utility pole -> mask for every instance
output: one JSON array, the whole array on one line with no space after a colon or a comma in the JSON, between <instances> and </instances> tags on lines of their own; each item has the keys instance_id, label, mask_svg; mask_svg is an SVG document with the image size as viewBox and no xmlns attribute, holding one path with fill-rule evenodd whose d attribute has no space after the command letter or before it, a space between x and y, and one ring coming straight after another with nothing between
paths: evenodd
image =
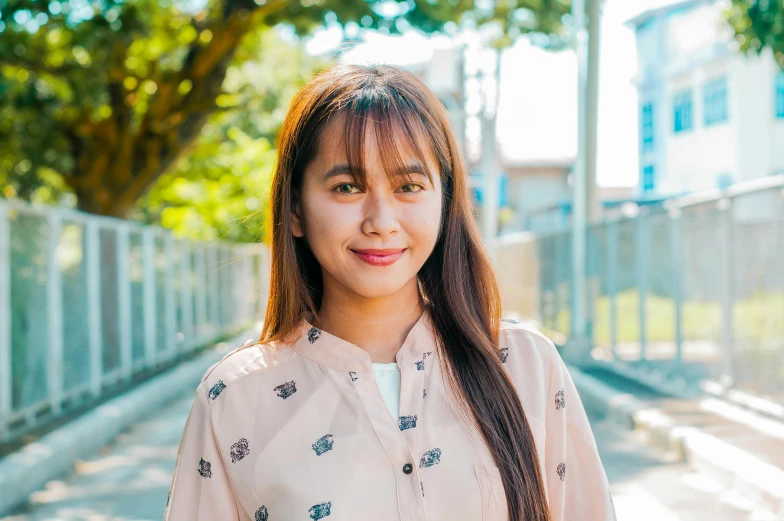
<instances>
[{"instance_id":1,"label":"utility pole","mask_svg":"<svg viewBox=\"0 0 784 521\"><path fill-rule=\"evenodd\" d=\"M492 238L497 237L499 208L499 160L497 156L496 135L496 124L500 90L500 50L493 50L496 60L494 79L492 83L492 92L488 92L487 84L483 81L485 76L480 64L479 72L481 97L482 101L479 113L481 124L481 157L480 166L483 177L482 218L482 226L483 236L487 244Z\"/></svg>"},{"instance_id":2,"label":"utility pole","mask_svg":"<svg viewBox=\"0 0 784 521\"><path fill-rule=\"evenodd\" d=\"M597 170L598 116L599 66L601 9L601 0L588 0L588 57L586 95L586 182L587 212L588 222L594 222L601 217L601 209L597 193L596 174Z\"/></svg>"},{"instance_id":3,"label":"utility pole","mask_svg":"<svg viewBox=\"0 0 784 521\"><path fill-rule=\"evenodd\" d=\"M572 14L575 26L574 42L576 49L578 68L578 150L573 169L572 240L572 337L576 353L582 357L589 355L592 338L592 323L587 313L586 268L586 241L587 223L598 218L598 207L596 199L596 164L598 96L598 73L600 0L572 0ZM589 26L586 32L586 1L589 7Z\"/></svg>"}]
</instances>

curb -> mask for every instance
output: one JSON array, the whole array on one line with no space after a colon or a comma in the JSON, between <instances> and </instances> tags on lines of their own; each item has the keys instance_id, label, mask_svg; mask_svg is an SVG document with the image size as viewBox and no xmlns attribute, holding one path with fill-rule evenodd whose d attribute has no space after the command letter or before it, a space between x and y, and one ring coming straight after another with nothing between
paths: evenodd
<instances>
[{"instance_id":1,"label":"curb","mask_svg":"<svg viewBox=\"0 0 784 521\"><path fill-rule=\"evenodd\" d=\"M620 425L628 429L635 429L635 414L639 411L650 409L649 405L630 394L619 392L614 388L583 372L573 365L567 364L568 370L579 392L582 403L586 409L598 412L607 417L612 423Z\"/></svg>"},{"instance_id":2,"label":"curb","mask_svg":"<svg viewBox=\"0 0 784 521\"><path fill-rule=\"evenodd\" d=\"M714 436L707 434L696 428L678 425L672 418L649 404L629 394L620 392L573 366L566 364L586 409L600 412L611 422L627 429L640 431L644 433L649 445L674 453L679 461L687 464L692 468L708 475L726 487L740 490L757 504L777 515L776 519L784 521L784 471Z\"/></svg>"},{"instance_id":3,"label":"curb","mask_svg":"<svg viewBox=\"0 0 784 521\"><path fill-rule=\"evenodd\" d=\"M109 400L70 422L0 460L0 516L26 503L32 493L40 489L49 481L69 472L78 460L89 456L112 441L115 437L148 415L150 408L165 405L186 389L192 388L194 393L201 378L207 370L225 354L209 347L205 352L183 362L115 398ZM249 330L224 342L217 342L216 346L226 345L232 349L253 335Z\"/></svg>"}]
</instances>

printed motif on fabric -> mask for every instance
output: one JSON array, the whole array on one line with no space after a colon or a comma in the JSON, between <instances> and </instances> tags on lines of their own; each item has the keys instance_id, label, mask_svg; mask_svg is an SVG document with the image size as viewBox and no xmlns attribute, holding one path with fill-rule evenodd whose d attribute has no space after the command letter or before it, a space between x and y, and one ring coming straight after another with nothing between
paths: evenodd
<instances>
[{"instance_id":1,"label":"printed motif on fabric","mask_svg":"<svg viewBox=\"0 0 784 521\"><path fill-rule=\"evenodd\" d=\"M310 518L316 521L330 515L331 511L332 502L325 502L313 506L309 510Z\"/></svg>"},{"instance_id":2,"label":"printed motif on fabric","mask_svg":"<svg viewBox=\"0 0 784 521\"><path fill-rule=\"evenodd\" d=\"M286 399L292 395L296 392L296 385L294 381L286 382L282 384L275 387L274 389L279 397Z\"/></svg>"},{"instance_id":3,"label":"printed motif on fabric","mask_svg":"<svg viewBox=\"0 0 784 521\"><path fill-rule=\"evenodd\" d=\"M232 445L230 449L230 453L233 464L241 460L249 454L249 448L248 439L242 438Z\"/></svg>"},{"instance_id":4,"label":"printed motif on fabric","mask_svg":"<svg viewBox=\"0 0 784 521\"><path fill-rule=\"evenodd\" d=\"M333 436L331 434L327 434L319 438L315 443L311 444L313 449L316 453L319 456L333 449L334 440L332 440Z\"/></svg>"},{"instance_id":5,"label":"printed motif on fabric","mask_svg":"<svg viewBox=\"0 0 784 521\"><path fill-rule=\"evenodd\" d=\"M209 399L215 400L226 387L226 386L222 380L217 380L219 381L210 388L208 395Z\"/></svg>"},{"instance_id":6,"label":"printed motif on fabric","mask_svg":"<svg viewBox=\"0 0 784 521\"><path fill-rule=\"evenodd\" d=\"M557 392L555 396L555 400L556 410L560 410L566 407L565 396L565 390L562 388L561 390Z\"/></svg>"},{"instance_id":7,"label":"printed motif on fabric","mask_svg":"<svg viewBox=\"0 0 784 521\"><path fill-rule=\"evenodd\" d=\"M440 448L435 448L427 451L422 457L419 465L421 469L422 468L430 467L439 463L442 452Z\"/></svg>"},{"instance_id":8,"label":"printed motif on fabric","mask_svg":"<svg viewBox=\"0 0 784 521\"><path fill-rule=\"evenodd\" d=\"M564 462L559 464L556 470L557 473L562 481L566 480L565 479L566 473L566 463Z\"/></svg>"},{"instance_id":9,"label":"printed motif on fabric","mask_svg":"<svg viewBox=\"0 0 784 521\"><path fill-rule=\"evenodd\" d=\"M198 471L201 476L207 478L212 478L211 468L211 464L202 458L199 463L199 467Z\"/></svg>"},{"instance_id":10,"label":"printed motif on fabric","mask_svg":"<svg viewBox=\"0 0 784 521\"><path fill-rule=\"evenodd\" d=\"M255 513L254 518L255 516L255 521L268 521L268 511L266 507L262 505Z\"/></svg>"},{"instance_id":11,"label":"printed motif on fabric","mask_svg":"<svg viewBox=\"0 0 784 521\"><path fill-rule=\"evenodd\" d=\"M416 426L417 420L418 418L416 414L412 416L403 416L399 417L399 428L401 431L417 427Z\"/></svg>"}]
</instances>

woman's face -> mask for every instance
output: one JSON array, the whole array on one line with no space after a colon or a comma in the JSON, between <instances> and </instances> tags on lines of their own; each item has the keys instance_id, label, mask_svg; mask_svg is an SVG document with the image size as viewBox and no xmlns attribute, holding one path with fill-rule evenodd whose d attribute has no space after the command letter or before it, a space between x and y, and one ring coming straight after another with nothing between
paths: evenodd
<instances>
[{"instance_id":1,"label":"woman's face","mask_svg":"<svg viewBox=\"0 0 784 521\"><path fill-rule=\"evenodd\" d=\"M393 295L403 290L416 290L417 274L433 250L438 236L442 206L441 182L436 161L426 146L428 164L421 166L430 171L434 185L419 168L414 151L404 147L399 151L405 165L411 165L410 176L396 175L390 180L383 168L378 146L396 146L392 144L378 144L371 125L365 135L364 149L367 174L367 187L362 191L345 169L348 164L342 139L342 118L335 118L321 134L317 155L305 169L302 186L293 216L292 232L297 237L304 237L322 268L325 298L332 292L339 292L349 298L379 298Z\"/></svg>"}]
</instances>

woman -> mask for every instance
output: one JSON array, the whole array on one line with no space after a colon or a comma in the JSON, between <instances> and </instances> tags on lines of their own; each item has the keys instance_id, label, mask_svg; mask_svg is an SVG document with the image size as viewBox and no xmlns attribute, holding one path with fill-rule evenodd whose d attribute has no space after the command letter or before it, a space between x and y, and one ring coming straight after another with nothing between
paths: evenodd
<instances>
[{"instance_id":1,"label":"woman","mask_svg":"<svg viewBox=\"0 0 784 521\"><path fill-rule=\"evenodd\" d=\"M272 250L270 295L261 339L234 350L208 370L198 388L178 452L165 521L195 521L331 519L346 521L481 521L604 521L614 519L612 500L587 417L568 372L552 342L532 328L500 320L499 289L477 231L469 199L466 168L441 102L416 76L397 67L341 65L319 74L296 95L281 131L278 160L272 188Z\"/></svg>"}]
</instances>

